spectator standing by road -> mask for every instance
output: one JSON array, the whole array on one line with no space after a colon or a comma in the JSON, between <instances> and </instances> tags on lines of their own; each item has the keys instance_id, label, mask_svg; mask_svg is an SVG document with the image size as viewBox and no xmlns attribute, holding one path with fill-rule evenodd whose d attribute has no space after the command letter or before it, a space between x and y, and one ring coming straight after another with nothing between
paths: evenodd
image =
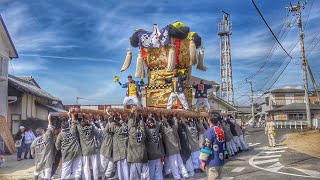
<instances>
[{"instance_id":1,"label":"spectator standing by road","mask_svg":"<svg viewBox=\"0 0 320 180\"><path fill-rule=\"evenodd\" d=\"M30 128L26 128L26 130L24 134L25 135L24 140L25 145L26 149L24 156L24 159L27 159L27 155L29 154L29 158L32 159L33 159L32 154L31 156L31 151L30 146L31 148L31 144L36 138L36 137L32 131L32 129Z\"/></svg>"},{"instance_id":2,"label":"spectator standing by road","mask_svg":"<svg viewBox=\"0 0 320 180\"><path fill-rule=\"evenodd\" d=\"M25 148L25 136L24 138L25 134L25 128L24 126L20 126L19 129L19 130L16 135L15 138L16 144L15 142L17 149L18 147L17 156L17 161L21 161L22 159L21 157L23 149Z\"/></svg>"},{"instance_id":3,"label":"spectator standing by road","mask_svg":"<svg viewBox=\"0 0 320 180\"><path fill-rule=\"evenodd\" d=\"M265 127L265 134L267 134L269 143L270 148L271 147L275 147L276 145L274 136L275 134L274 132L275 128L274 130L274 125L272 117L269 117L268 121Z\"/></svg>"}]
</instances>

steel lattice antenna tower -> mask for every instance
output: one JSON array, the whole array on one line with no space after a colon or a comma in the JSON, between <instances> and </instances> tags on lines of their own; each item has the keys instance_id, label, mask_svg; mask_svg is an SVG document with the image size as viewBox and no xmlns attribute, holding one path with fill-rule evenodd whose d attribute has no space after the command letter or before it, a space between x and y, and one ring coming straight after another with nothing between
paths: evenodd
<instances>
[{"instance_id":1,"label":"steel lattice antenna tower","mask_svg":"<svg viewBox=\"0 0 320 180\"><path fill-rule=\"evenodd\" d=\"M230 36L232 33L232 25L230 21L229 22L230 15L222 10L223 15L223 19L218 23L218 35L221 37L220 46L220 95L222 99L233 105L234 103L234 95L233 89L232 70L231 60L230 41Z\"/></svg>"}]
</instances>

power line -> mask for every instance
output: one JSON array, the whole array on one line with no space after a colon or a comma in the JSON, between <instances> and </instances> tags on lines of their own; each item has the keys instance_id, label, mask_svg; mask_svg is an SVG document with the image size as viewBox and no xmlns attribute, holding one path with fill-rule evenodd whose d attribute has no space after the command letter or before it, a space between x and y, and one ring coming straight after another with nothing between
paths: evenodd
<instances>
[{"instance_id":1,"label":"power line","mask_svg":"<svg viewBox=\"0 0 320 180\"><path fill-rule=\"evenodd\" d=\"M292 58L290 60L286 65L277 78L274 82L275 83L271 83L273 84L259 97L262 97L265 93L269 91L279 79L280 77L283 73L289 64L291 62Z\"/></svg>"},{"instance_id":2,"label":"power line","mask_svg":"<svg viewBox=\"0 0 320 180\"><path fill-rule=\"evenodd\" d=\"M279 44L275 42L268 55L262 66L260 67L256 73L251 76L252 77L253 77L258 74L271 58L274 54L279 46ZM287 15L284 22L282 27L278 35L279 38L281 42L282 41L286 38L286 37L290 31L291 30L291 26L290 25L288 29L288 25L287 28L283 31L282 32L283 27L285 27L286 22L288 14ZM290 21L291 24L291 20L292 22L293 16ZM282 34L280 33L283 32Z\"/></svg>"},{"instance_id":3,"label":"power line","mask_svg":"<svg viewBox=\"0 0 320 180\"><path fill-rule=\"evenodd\" d=\"M252 0L252 2L254 5L259 14L263 20L274 37L283 50L284 50L290 59L290 61L286 64L284 68L273 83L272 84L259 98L261 97L273 87L275 83L279 81L279 79L292 60L293 59L291 55L286 51L280 42L274 34L272 30L261 13L254 1L255 0ZM313 3L314 2L313 0L308 16L307 20L309 17L310 13L312 9ZM279 69L282 65L284 63L285 59L284 59L281 64L277 69L275 72L279 70ZM313 46L313 47L311 51L310 51L308 55L309 55L318 43L319 41ZM294 46L290 52L291 53L294 48L295 48L299 41L294 45ZM262 89L268 82L259 90L260 92ZM265 60L265 62L262 66L262 67L265 66L266 62ZM261 68L256 72L260 72L262 68ZM313 42L316 37L315 36L311 43ZM287 72L291 71L291 70L295 65L294 66ZM272 75L268 81L273 77ZM283 39L282 37L280 37L280 40ZM288 35L286 34L284 37L285 37ZM254 74L254 75L255 76L257 73ZM241 83L241 81L238 82ZM284 35L284 33L282 34ZM241 90L241 87L240 88Z\"/></svg>"},{"instance_id":4,"label":"power line","mask_svg":"<svg viewBox=\"0 0 320 180\"><path fill-rule=\"evenodd\" d=\"M320 33L320 32L316 34L311 41L308 47L307 46L307 51L308 51L312 44L317 38ZM260 91L267 85L270 80L274 75L273 73L272 76L270 76L266 78L259 80L262 81L269 78L270 77L270 79L265 83L264 83L263 87L258 90L259 91ZM312 48L309 52L307 56L307 57L311 54L314 49L318 44L320 42L320 38L312 47ZM299 38L298 38L296 43L295 44L293 48L291 48L290 53L292 52L299 42ZM248 87L246 86L240 86L239 88L235 88L235 91L238 90ZM283 60L280 66L279 66L275 72L279 70L279 69L285 61L285 58L284 61ZM294 67L292 67L289 71L292 71L290 70ZM242 91L238 92L236 93L242 93L240 92ZM290 63L290 62L291 61L287 62ZM281 77L280 81L282 79Z\"/></svg>"},{"instance_id":5,"label":"power line","mask_svg":"<svg viewBox=\"0 0 320 180\"><path fill-rule=\"evenodd\" d=\"M311 54L314 49L318 44L320 42L320 38L315 44L316 45L313 45L312 49L308 52L307 57ZM307 51L308 49L309 48L311 44L308 46ZM317 36L319 34L318 32ZM313 42L313 41L312 40L312 42Z\"/></svg>"},{"instance_id":6,"label":"power line","mask_svg":"<svg viewBox=\"0 0 320 180\"><path fill-rule=\"evenodd\" d=\"M286 64L284 68L276 79L272 84L266 91L269 91L278 80L285 70L290 63L292 61L288 61L288 63Z\"/></svg>"},{"instance_id":7,"label":"power line","mask_svg":"<svg viewBox=\"0 0 320 180\"><path fill-rule=\"evenodd\" d=\"M279 80L280 81L291 71L294 67L298 65L296 62L291 68L287 71L286 72ZM297 60L298 60L298 59L297 58ZM292 61L291 60L291 62L292 62Z\"/></svg>"},{"instance_id":8,"label":"power line","mask_svg":"<svg viewBox=\"0 0 320 180\"><path fill-rule=\"evenodd\" d=\"M260 68L252 75L246 78L249 79L253 77L254 79L256 75L260 73L262 69L267 63L269 61L276 51L277 47L278 49L279 44L275 42L269 52L265 60ZM287 23L288 15L289 13L287 12L285 16L285 18L283 22L280 30L278 34L278 36L280 39L280 41L283 41L286 37L290 31L291 30L291 26L286 25ZM244 87L240 85L245 82L245 79L242 80L237 82L234 84L239 84L240 87ZM289 20L291 21L287 24L291 24L293 17ZM235 87L236 90L239 87Z\"/></svg>"},{"instance_id":9,"label":"power line","mask_svg":"<svg viewBox=\"0 0 320 180\"><path fill-rule=\"evenodd\" d=\"M252 0L252 2L254 5L259 14L266 25L271 33L272 33L273 36L276 40L280 46L290 59L292 59L291 55L288 53L279 41L277 37L276 37L274 33L268 24L258 8L254 1L255 0Z\"/></svg>"},{"instance_id":10,"label":"power line","mask_svg":"<svg viewBox=\"0 0 320 180\"><path fill-rule=\"evenodd\" d=\"M281 66L277 66L279 67L275 70L277 71L274 71L274 72L270 78L263 86L259 91L260 91L265 87L275 74L274 73L278 71L283 64L287 58L285 58L280 65ZM297 41L294 46L290 51L290 54L292 52L297 45L299 41ZM292 59L290 59L286 66L290 63Z\"/></svg>"},{"instance_id":11,"label":"power line","mask_svg":"<svg viewBox=\"0 0 320 180\"><path fill-rule=\"evenodd\" d=\"M305 24L304 28L306 29L308 23L309 17L313 7L314 1L315 0L313 0L311 4L311 7L308 14Z\"/></svg>"},{"instance_id":12,"label":"power line","mask_svg":"<svg viewBox=\"0 0 320 180\"><path fill-rule=\"evenodd\" d=\"M309 49L312 44L319 34L320 33L319 31L309 44L307 48L307 51Z\"/></svg>"},{"instance_id":13,"label":"power line","mask_svg":"<svg viewBox=\"0 0 320 180\"><path fill-rule=\"evenodd\" d=\"M266 59L263 64L256 73L248 77L249 78L250 78L256 75L260 72L261 72L262 68L266 65L269 60L269 58L273 55L277 48L279 44L279 40L276 38L273 32L270 27L265 20L263 16L257 7L254 1L252 0L257 10L264 21L273 35L276 39L278 43L278 44L274 44L274 45L269 52L269 53ZM289 26L289 28L284 28L286 24L287 16L288 18L288 13L286 13L286 17L282 25L282 27L280 31L279 32L278 36L280 40L280 41L284 40L288 33L287 29L289 29L290 30L292 26ZM246 86L241 86L241 83L245 82L245 80L242 80L235 83L240 85L237 87L235 87L235 91L241 89ZM284 59L278 68L274 72L278 71L279 69L285 61L285 59ZM272 75L265 85L258 91L261 91L263 87L267 84L274 75ZM311 11L312 10L313 2L312 3L308 16L307 20L308 19ZM299 41L297 41L291 51L295 48ZM278 81L279 76L274 82L273 84ZM290 25L293 18L293 16L290 21ZM289 61L286 66L286 68L289 63L291 62ZM283 72L281 72L280 75L281 76ZM268 79L270 77L268 77L264 79ZM237 92L237 93L241 93L242 91L241 92ZM289 57L293 58L290 56L289 56ZM271 66L272 65L268 66L271 67ZM272 84L271 88L273 86ZM287 53L286 50L285 52ZM268 89L270 89L269 87ZM283 46L282 47L283 49Z\"/></svg>"}]
</instances>

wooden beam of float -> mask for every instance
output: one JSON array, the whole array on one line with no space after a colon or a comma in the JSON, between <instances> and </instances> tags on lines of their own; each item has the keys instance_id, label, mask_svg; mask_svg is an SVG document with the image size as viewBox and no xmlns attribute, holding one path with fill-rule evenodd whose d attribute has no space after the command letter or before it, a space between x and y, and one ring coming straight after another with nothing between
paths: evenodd
<instances>
[{"instance_id":1,"label":"wooden beam of float","mask_svg":"<svg viewBox=\"0 0 320 180\"><path fill-rule=\"evenodd\" d=\"M140 113L144 115L147 115L151 113L159 114L161 113L167 115L181 115L187 117L208 117L209 112L203 112L189 111L177 109L170 109L150 108L144 108L142 109L138 109L138 113ZM84 109L82 108L71 108L71 109L76 111L79 113L89 114L98 115L107 115L107 112L103 110ZM122 114L129 114L131 110L130 109L110 108L106 110L109 112L110 112ZM53 116L64 117L68 117L68 112L60 112L58 113L50 113L52 117Z\"/></svg>"}]
</instances>

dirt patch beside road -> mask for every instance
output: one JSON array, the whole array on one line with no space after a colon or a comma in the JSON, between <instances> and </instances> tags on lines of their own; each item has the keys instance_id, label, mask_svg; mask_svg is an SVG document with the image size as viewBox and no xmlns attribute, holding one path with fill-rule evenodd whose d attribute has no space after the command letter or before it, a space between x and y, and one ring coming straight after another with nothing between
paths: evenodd
<instances>
[{"instance_id":1,"label":"dirt patch beside road","mask_svg":"<svg viewBox=\"0 0 320 180\"><path fill-rule=\"evenodd\" d=\"M19 161L16 160L16 155L8 155L10 156L6 156L6 161L3 166L4 167L0 168L0 180L33 180L34 178L34 172L33 174L35 168L34 165L34 160L32 159L30 159Z\"/></svg>"},{"instance_id":2,"label":"dirt patch beside road","mask_svg":"<svg viewBox=\"0 0 320 180\"><path fill-rule=\"evenodd\" d=\"M295 133L291 133L286 135L286 139L283 143L287 145L290 148L302 153L304 153L314 157L320 158L320 131L318 130L316 131L312 131Z\"/></svg>"}]
</instances>

